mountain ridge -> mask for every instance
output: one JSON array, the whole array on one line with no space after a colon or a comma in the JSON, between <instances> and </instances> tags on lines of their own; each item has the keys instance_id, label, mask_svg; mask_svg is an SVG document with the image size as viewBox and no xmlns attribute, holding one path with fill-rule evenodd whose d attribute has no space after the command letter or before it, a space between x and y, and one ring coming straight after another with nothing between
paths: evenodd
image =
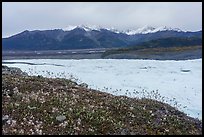
<instances>
[{"instance_id":1,"label":"mountain ridge","mask_svg":"<svg viewBox=\"0 0 204 137\"><path fill-rule=\"evenodd\" d=\"M166 27L162 27L155 29L150 27L139 29L140 33L132 35L129 35L124 32L123 33L113 28L110 29L100 28L100 30L96 27L92 29L85 26L80 26L78 27L71 27L65 31L63 29L45 30L38 30L30 31L26 30L22 32L7 38L2 38L2 49L5 50L62 50L77 49L100 48L117 48L126 47L140 43L152 40L161 38L176 37L202 37L202 31L192 32L186 32L179 29L173 29ZM149 28L150 29L153 31L150 34ZM129 31L129 33L137 33Z\"/></svg>"},{"instance_id":2,"label":"mountain ridge","mask_svg":"<svg viewBox=\"0 0 204 137\"><path fill-rule=\"evenodd\" d=\"M202 38L195 37L185 38L178 38L173 37L169 38L165 38L153 40L150 41L137 44L130 47L122 48L107 50L102 54L102 58L115 58L119 59L124 58L130 58L149 59L155 59L164 60L171 59L175 60L182 59L193 59L202 58Z\"/></svg>"},{"instance_id":3,"label":"mountain ridge","mask_svg":"<svg viewBox=\"0 0 204 137\"><path fill-rule=\"evenodd\" d=\"M61 30L68 31L70 31L76 28L80 28L85 30L86 31L92 31L94 30L99 31L103 29L109 30L116 33L123 33L129 35L142 34L153 33L161 31L169 31L186 32L197 32L195 31L185 31L178 28L167 27L167 26L154 27L146 25L140 28L134 29L128 29L120 30L113 27L107 28L108 27L103 27L94 25L88 26L89 25L85 25L71 26L71 25Z\"/></svg>"}]
</instances>

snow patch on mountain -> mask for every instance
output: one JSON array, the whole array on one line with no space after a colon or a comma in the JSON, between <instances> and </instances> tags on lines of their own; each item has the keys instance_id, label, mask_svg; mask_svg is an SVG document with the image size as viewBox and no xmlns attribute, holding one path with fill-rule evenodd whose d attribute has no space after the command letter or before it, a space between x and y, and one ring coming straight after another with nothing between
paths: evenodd
<instances>
[{"instance_id":1,"label":"snow patch on mountain","mask_svg":"<svg viewBox=\"0 0 204 137\"><path fill-rule=\"evenodd\" d=\"M158 27L156 28L151 26L147 26L147 25L143 27L137 29L127 30L123 30L121 31L113 27L107 28L95 25L84 25L72 26L70 25L62 30L66 31L70 31L74 29L78 28L82 29L86 31L94 31L92 30L101 31L103 29L114 32L115 33L123 33L128 35L143 34L154 33L164 31L171 31L184 32L186 32L178 28L173 28L165 26Z\"/></svg>"},{"instance_id":2,"label":"snow patch on mountain","mask_svg":"<svg viewBox=\"0 0 204 137\"><path fill-rule=\"evenodd\" d=\"M94 25L84 25L72 26L70 25L62 30L66 31L70 31L77 28L84 29L86 31L91 31L95 30L100 31L98 30L102 29L102 27Z\"/></svg>"},{"instance_id":3,"label":"snow patch on mountain","mask_svg":"<svg viewBox=\"0 0 204 137\"><path fill-rule=\"evenodd\" d=\"M141 34L145 34L150 33L154 30L155 30L155 28L150 26L145 26L141 28L139 28L136 30L130 30L126 31L126 34L129 35Z\"/></svg>"},{"instance_id":4,"label":"snow patch on mountain","mask_svg":"<svg viewBox=\"0 0 204 137\"><path fill-rule=\"evenodd\" d=\"M113 27L109 28L103 28L110 31L111 31L115 33L122 33L124 32L120 31Z\"/></svg>"},{"instance_id":5,"label":"snow patch on mountain","mask_svg":"<svg viewBox=\"0 0 204 137\"><path fill-rule=\"evenodd\" d=\"M76 26L68 25L70 26L66 26L68 27L61 29L65 31L70 31L78 27Z\"/></svg>"},{"instance_id":6,"label":"snow patch on mountain","mask_svg":"<svg viewBox=\"0 0 204 137\"><path fill-rule=\"evenodd\" d=\"M144 27L136 29L137 30L127 30L125 33L128 35L143 34L154 33L162 31L170 31L185 32L178 28L173 28L165 26L163 26L156 28L149 26L144 26Z\"/></svg>"},{"instance_id":7,"label":"snow patch on mountain","mask_svg":"<svg viewBox=\"0 0 204 137\"><path fill-rule=\"evenodd\" d=\"M162 27L159 27L153 30L152 31L151 33L159 32L160 31L173 31L182 32L182 30L178 28L173 28L165 26L160 26Z\"/></svg>"}]
</instances>

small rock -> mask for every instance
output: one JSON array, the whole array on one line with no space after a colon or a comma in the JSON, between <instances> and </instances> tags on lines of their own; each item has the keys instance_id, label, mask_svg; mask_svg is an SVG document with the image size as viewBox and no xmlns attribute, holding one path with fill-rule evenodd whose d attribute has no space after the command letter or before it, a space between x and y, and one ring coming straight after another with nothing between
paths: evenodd
<instances>
[{"instance_id":1,"label":"small rock","mask_svg":"<svg viewBox=\"0 0 204 137\"><path fill-rule=\"evenodd\" d=\"M129 131L128 129L122 129L121 134L122 135L128 135Z\"/></svg>"},{"instance_id":2,"label":"small rock","mask_svg":"<svg viewBox=\"0 0 204 137\"><path fill-rule=\"evenodd\" d=\"M85 88L88 88L88 85L86 83L82 83L78 85Z\"/></svg>"},{"instance_id":3,"label":"small rock","mask_svg":"<svg viewBox=\"0 0 204 137\"><path fill-rule=\"evenodd\" d=\"M6 115L2 117L2 125L6 124L9 119L9 117L10 116Z\"/></svg>"},{"instance_id":4,"label":"small rock","mask_svg":"<svg viewBox=\"0 0 204 137\"><path fill-rule=\"evenodd\" d=\"M2 66L2 74L9 74L18 75L27 76L29 75L25 72L21 71L21 69L19 68L12 67Z\"/></svg>"},{"instance_id":5,"label":"small rock","mask_svg":"<svg viewBox=\"0 0 204 137\"><path fill-rule=\"evenodd\" d=\"M8 89L3 91L3 95L9 97L13 95L14 93L14 92Z\"/></svg>"},{"instance_id":6,"label":"small rock","mask_svg":"<svg viewBox=\"0 0 204 137\"><path fill-rule=\"evenodd\" d=\"M8 117L10 116L6 115L4 116L3 116L2 120L8 120L10 118Z\"/></svg>"},{"instance_id":7,"label":"small rock","mask_svg":"<svg viewBox=\"0 0 204 137\"><path fill-rule=\"evenodd\" d=\"M40 75L36 76L39 78L44 78Z\"/></svg>"},{"instance_id":8,"label":"small rock","mask_svg":"<svg viewBox=\"0 0 204 137\"><path fill-rule=\"evenodd\" d=\"M67 118L65 116L61 115L59 116L57 116L56 119L57 121L61 122L65 120Z\"/></svg>"},{"instance_id":9,"label":"small rock","mask_svg":"<svg viewBox=\"0 0 204 137\"><path fill-rule=\"evenodd\" d=\"M130 132L130 135L136 135L136 133L134 132Z\"/></svg>"},{"instance_id":10,"label":"small rock","mask_svg":"<svg viewBox=\"0 0 204 137\"><path fill-rule=\"evenodd\" d=\"M2 117L2 125L5 125L9 119L9 117L10 116L6 115Z\"/></svg>"}]
</instances>

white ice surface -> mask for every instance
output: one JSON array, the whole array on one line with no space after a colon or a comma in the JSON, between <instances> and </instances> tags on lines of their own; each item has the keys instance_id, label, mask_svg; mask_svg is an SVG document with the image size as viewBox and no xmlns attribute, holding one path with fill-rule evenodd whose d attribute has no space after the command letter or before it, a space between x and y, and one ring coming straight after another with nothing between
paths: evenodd
<instances>
[{"instance_id":1,"label":"white ice surface","mask_svg":"<svg viewBox=\"0 0 204 137\"><path fill-rule=\"evenodd\" d=\"M46 59L32 59L28 60L8 60L6 61L16 62L45 63L48 65L38 65L16 64L2 64L11 67L18 67L22 70L32 75L42 75L48 77L61 77L70 78L71 75L77 79L79 83L84 82L88 84L90 88L96 89L116 95L126 95L130 97L148 97L148 92L149 93L153 91L157 92L163 97L165 102L173 106L177 102L178 109L193 117L197 118L202 119L202 59L179 61L165 60L167 61L145 60L133 60L105 59L106 60L98 59L86 59L80 60ZM184 72L181 70L191 70L188 72ZM160 97L156 99L162 101ZM64 65L62 66L54 66L56 65ZM154 96L149 97L155 99ZM137 95L136 91L140 92Z\"/></svg>"}]
</instances>

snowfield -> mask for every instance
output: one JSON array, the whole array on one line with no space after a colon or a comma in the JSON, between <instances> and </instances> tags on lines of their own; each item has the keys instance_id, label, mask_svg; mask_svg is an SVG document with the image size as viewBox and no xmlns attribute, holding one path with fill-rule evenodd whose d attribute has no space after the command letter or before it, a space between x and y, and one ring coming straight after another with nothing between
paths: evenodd
<instances>
[{"instance_id":1,"label":"snowfield","mask_svg":"<svg viewBox=\"0 0 204 137\"><path fill-rule=\"evenodd\" d=\"M202 119L202 59L180 61L168 60L164 61L152 60L141 60L99 59L68 60L58 59L31 59L27 60L6 60L6 62L24 62L35 63L36 65L18 63L16 64L1 64L11 67L17 67L31 75L42 75L46 77L57 77L70 78L74 79L79 83L87 83L91 89L96 89L116 95L125 95L131 97L146 97L159 100L169 104L176 107L190 116L197 118Z\"/></svg>"}]
</instances>

